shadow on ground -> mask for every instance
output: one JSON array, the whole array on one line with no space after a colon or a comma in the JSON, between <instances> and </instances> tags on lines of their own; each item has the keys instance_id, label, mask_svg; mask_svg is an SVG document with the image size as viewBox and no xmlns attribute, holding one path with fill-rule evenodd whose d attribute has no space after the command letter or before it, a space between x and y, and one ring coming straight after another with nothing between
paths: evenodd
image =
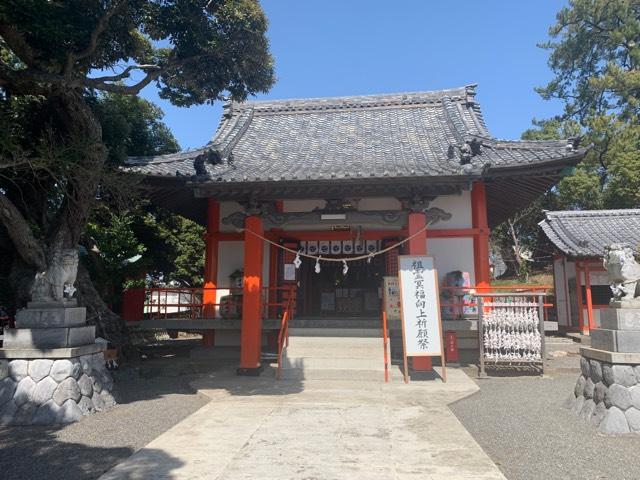
<instances>
[{"instance_id":1,"label":"shadow on ground","mask_svg":"<svg viewBox=\"0 0 640 480\"><path fill-rule=\"evenodd\" d=\"M75 480L95 478L134 453L133 447L100 447L90 446L80 443L69 443L59 441L56 434L63 427L19 427L21 428L0 429L0 443L2 450L0 457L0 470L2 478L11 479L60 479ZM166 476L170 476L171 471L182 466L182 462L162 452L156 451L152 453L162 465ZM130 477L139 479L152 478L146 473L153 471L158 474L156 467L146 463L140 463Z\"/></svg>"}]
</instances>

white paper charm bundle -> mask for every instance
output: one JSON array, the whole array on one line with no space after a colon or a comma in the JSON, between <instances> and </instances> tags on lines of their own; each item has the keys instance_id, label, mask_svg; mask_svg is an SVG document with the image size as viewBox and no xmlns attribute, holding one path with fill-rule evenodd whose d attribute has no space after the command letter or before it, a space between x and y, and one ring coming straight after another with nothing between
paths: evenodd
<instances>
[{"instance_id":1,"label":"white paper charm bundle","mask_svg":"<svg viewBox=\"0 0 640 480\"><path fill-rule=\"evenodd\" d=\"M541 361L541 337L539 329L539 319L537 307L528 302L517 300L512 302L501 302L498 307L495 303L490 311L483 314L483 339L485 358L492 360L521 361Z\"/></svg>"}]
</instances>

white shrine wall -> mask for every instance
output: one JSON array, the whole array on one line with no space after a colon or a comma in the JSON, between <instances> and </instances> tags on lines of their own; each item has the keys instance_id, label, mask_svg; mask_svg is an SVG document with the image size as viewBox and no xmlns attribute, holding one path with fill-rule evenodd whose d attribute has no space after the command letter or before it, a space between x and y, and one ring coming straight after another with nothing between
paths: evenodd
<instances>
[{"instance_id":1,"label":"white shrine wall","mask_svg":"<svg viewBox=\"0 0 640 480\"><path fill-rule=\"evenodd\" d=\"M427 250L428 254L434 257L440 285L442 285L442 281L447 273L453 271L458 270L469 273L471 284L475 285L474 257L473 246L473 238L427 238Z\"/></svg>"}]
</instances>

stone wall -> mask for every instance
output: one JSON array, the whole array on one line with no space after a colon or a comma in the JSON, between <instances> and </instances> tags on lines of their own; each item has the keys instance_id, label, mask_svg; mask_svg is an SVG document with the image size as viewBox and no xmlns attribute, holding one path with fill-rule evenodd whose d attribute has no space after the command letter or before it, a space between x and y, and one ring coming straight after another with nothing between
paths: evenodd
<instances>
[{"instance_id":1,"label":"stone wall","mask_svg":"<svg viewBox=\"0 0 640 480\"><path fill-rule=\"evenodd\" d=\"M111 392L114 381L105 366L103 352L66 359L0 359L0 424L27 425L46 425L71 423L90 413L107 409L116 404Z\"/></svg>"},{"instance_id":2,"label":"stone wall","mask_svg":"<svg viewBox=\"0 0 640 480\"><path fill-rule=\"evenodd\" d=\"M577 381L573 392L567 401L566 407L585 420L596 426L603 434L640 432L640 364L612 364L593 359L581 357L581 375Z\"/></svg>"}]
</instances>

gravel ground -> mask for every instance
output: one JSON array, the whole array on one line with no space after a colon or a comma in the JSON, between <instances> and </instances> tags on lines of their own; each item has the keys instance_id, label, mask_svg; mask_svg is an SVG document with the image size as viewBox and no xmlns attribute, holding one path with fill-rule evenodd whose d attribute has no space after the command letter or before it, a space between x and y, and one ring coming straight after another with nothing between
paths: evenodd
<instances>
[{"instance_id":1,"label":"gravel ground","mask_svg":"<svg viewBox=\"0 0 640 480\"><path fill-rule=\"evenodd\" d=\"M479 392L452 405L453 412L503 472L509 480L592 479L605 480L640 480L640 435L605 436L561 406L573 389L580 371L568 372L567 367L572 358L551 359L551 366L545 378L534 376L514 378L491 378L477 381L481 388ZM573 366L579 360L573 357Z\"/></svg>"},{"instance_id":2,"label":"gravel ground","mask_svg":"<svg viewBox=\"0 0 640 480\"><path fill-rule=\"evenodd\" d=\"M114 409L86 417L80 422L59 428L47 427L0 427L0 479L58 480L95 479L205 404L208 399L193 392L187 385L188 378L159 378L118 380L115 393L119 403Z\"/></svg>"}]
</instances>

